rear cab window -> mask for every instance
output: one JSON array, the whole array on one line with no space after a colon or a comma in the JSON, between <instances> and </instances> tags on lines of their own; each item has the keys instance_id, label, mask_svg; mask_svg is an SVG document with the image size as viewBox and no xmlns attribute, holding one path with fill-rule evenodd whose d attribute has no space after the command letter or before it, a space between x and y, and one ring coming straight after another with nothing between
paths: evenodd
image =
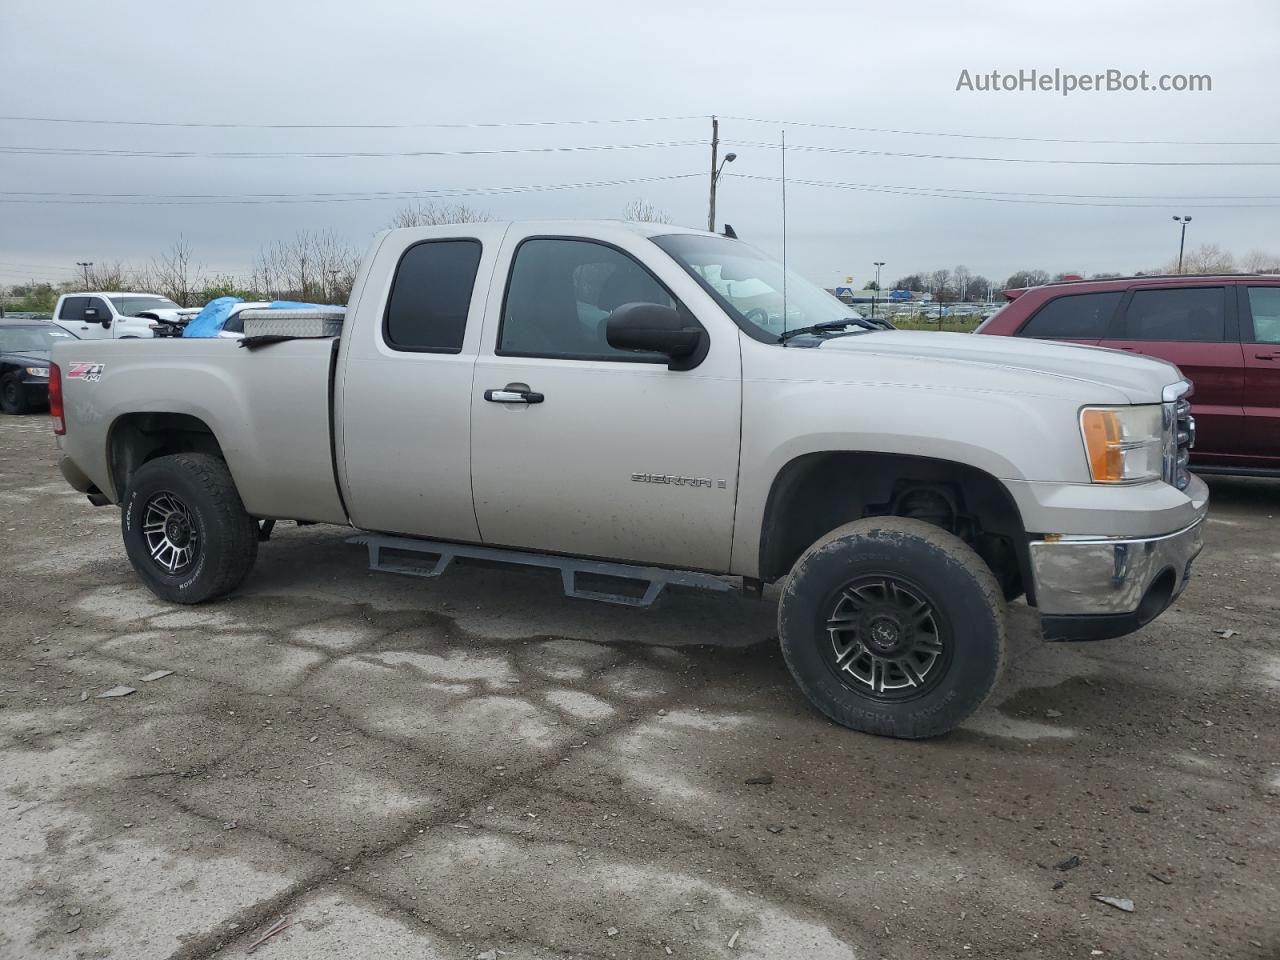
<instances>
[{"instance_id":1,"label":"rear cab window","mask_svg":"<svg viewBox=\"0 0 1280 960\"><path fill-rule=\"evenodd\" d=\"M1122 291L1069 294L1057 297L1049 301L1033 314L1016 334L1021 337L1055 339L1069 339L1074 338L1097 339L1106 336L1109 324L1124 295Z\"/></svg>"},{"instance_id":2,"label":"rear cab window","mask_svg":"<svg viewBox=\"0 0 1280 960\"><path fill-rule=\"evenodd\" d=\"M395 272L383 322L383 338L387 345L396 351L457 354L461 352L482 246L477 238L423 240L408 248L402 255Z\"/></svg>"}]
</instances>

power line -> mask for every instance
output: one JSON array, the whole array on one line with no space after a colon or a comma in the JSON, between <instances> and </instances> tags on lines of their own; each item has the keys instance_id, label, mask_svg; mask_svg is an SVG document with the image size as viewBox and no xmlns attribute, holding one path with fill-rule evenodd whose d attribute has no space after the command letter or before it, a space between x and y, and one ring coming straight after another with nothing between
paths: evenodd
<instances>
[{"instance_id":1,"label":"power line","mask_svg":"<svg viewBox=\"0 0 1280 960\"><path fill-rule=\"evenodd\" d=\"M0 147L0 153L31 155L66 156L99 156L141 158L160 158L291 159L462 157L494 155L543 154L655 149L704 145L707 141L702 138L689 140L620 144L451 150L386 151L185 151L60 147Z\"/></svg>"},{"instance_id":2,"label":"power line","mask_svg":"<svg viewBox=\"0 0 1280 960\"><path fill-rule=\"evenodd\" d=\"M0 203L90 205L194 205L302 203L335 203L385 200L440 199L474 196L495 196L520 193L549 192L670 181L700 177L701 173L682 174L567 183L430 189L405 191L375 191L366 193L262 194L228 195L198 194L58 194L39 192L0 192Z\"/></svg>"},{"instance_id":3,"label":"power line","mask_svg":"<svg viewBox=\"0 0 1280 960\"><path fill-rule=\"evenodd\" d=\"M1280 146L1280 141L1232 141L1107 139L1058 138L979 134L854 126L831 123L764 119L750 117L721 115L721 119L745 122L808 128L829 129L863 133L1016 142L1091 145L1149 145L1172 146Z\"/></svg>"},{"instance_id":4,"label":"power line","mask_svg":"<svg viewBox=\"0 0 1280 960\"><path fill-rule=\"evenodd\" d=\"M1241 166L1280 166L1280 160L1246 161L1193 161L1171 160L1160 161L1138 160L1098 160L1047 158L1020 158L899 152L815 145L790 145L788 149L815 153L893 157L897 158L1037 164L1106 166L1203 167ZM777 144L759 141L726 141L721 142L762 149L779 149Z\"/></svg>"},{"instance_id":5,"label":"power line","mask_svg":"<svg viewBox=\"0 0 1280 960\"><path fill-rule=\"evenodd\" d=\"M315 129L319 130L474 129L609 125L706 120L708 115L685 115L520 121L379 123L282 123L134 120L7 115L0 116L0 121L54 124L203 129ZM828 122L770 119L754 117L721 115L722 119L751 123L888 135L1014 142L1089 145L1180 146L1277 146L1279 141L1056 138L887 128L850 125Z\"/></svg>"},{"instance_id":6,"label":"power line","mask_svg":"<svg viewBox=\"0 0 1280 960\"><path fill-rule=\"evenodd\" d=\"M264 123L122 120L28 116L0 116L0 121L142 127L230 129L355 129L365 130L386 129L473 129L626 124L686 121L707 119L702 115L683 115L677 116L555 120L436 123Z\"/></svg>"},{"instance_id":7,"label":"power line","mask_svg":"<svg viewBox=\"0 0 1280 960\"><path fill-rule=\"evenodd\" d=\"M845 187L935 193L989 195L1013 197L1120 200L1155 200L1180 203L1191 201L1229 201L1280 200L1280 194L1270 195L1182 195L1160 194L1101 194L987 190L983 189L940 187L924 187L912 185L855 183L813 180L811 183ZM725 174L746 179L770 179L746 174ZM801 182L793 178L791 182Z\"/></svg>"},{"instance_id":8,"label":"power line","mask_svg":"<svg viewBox=\"0 0 1280 960\"><path fill-rule=\"evenodd\" d=\"M1005 203L1089 207L1140 208L1154 208L1167 209L1173 201L1162 203L1108 202L1038 199L1035 194L1025 197L1012 196L978 195L976 191L948 191L944 188L922 188L850 183L789 177L787 182L791 184L917 197ZM1253 203L1223 204L1192 204L1200 208L1217 209L1272 207L1280 207L1280 203ZM771 176L740 174L726 174L736 179L742 179L777 182L780 178Z\"/></svg>"},{"instance_id":9,"label":"power line","mask_svg":"<svg viewBox=\"0 0 1280 960\"><path fill-rule=\"evenodd\" d=\"M0 197L115 199L196 200L298 199L325 198L409 198L477 191L485 193L520 191L539 189L565 189L582 186L615 185L687 178L706 175L705 173L655 176L603 181L590 181L576 184L488 187L468 187L387 191L316 191L269 193L209 194L123 193L58 191L0 191ZM1280 194L1264 195L1213 194L1209 195L1163 194L1103 194L997 190L889 184L842 184L843 186L945 193L991 195L1017 197L1114 200L1154 200L1171 202L1280 200ZM739 178L754 179L751 175L744 175ZM734 176L730 171L724 176Z\"/></svg>"}]
</instances>

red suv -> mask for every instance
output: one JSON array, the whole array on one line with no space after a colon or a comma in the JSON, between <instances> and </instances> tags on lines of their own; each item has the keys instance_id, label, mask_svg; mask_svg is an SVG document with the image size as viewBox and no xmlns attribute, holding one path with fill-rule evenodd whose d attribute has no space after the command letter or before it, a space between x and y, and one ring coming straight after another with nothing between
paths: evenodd
<instances>
[{"instance_id":1,"label":"red suv","mask_svg":"<svg viewBox=\"0 0 1280 960\"><path fill-rule=\"evenodd\" d=\"M1191 462L1198 472L1280 476L1280 276L1226 275L1218 276L1169 276L1063 282L1003 292L1010 302L982 324L975 333L1058 340L1146 354L1175 363L1194 384L1193 407L1198 430Z\"/></svg>"}]
</instances>

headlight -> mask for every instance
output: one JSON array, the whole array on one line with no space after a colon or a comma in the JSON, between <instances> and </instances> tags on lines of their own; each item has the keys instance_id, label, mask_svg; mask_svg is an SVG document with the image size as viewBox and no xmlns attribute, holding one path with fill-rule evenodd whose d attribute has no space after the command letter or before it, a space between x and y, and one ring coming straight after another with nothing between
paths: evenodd
<instances>
[{"instance_id":1,"label":"headlight","mask_svg":"<svg viewBox=\"0 0 1280 960\"><path fill-rule=\"evenodd\" d=\"M48 378L49 372L49 367L26 367L25 372L29 375L35 377Z\"/></svg>"},{"instance_id":2,"label":"headlight","mask_svg":"<svg viewBox=\"0 0 1280 960\"><path fill-rule=\"evenodd\" d=\"M1163 411L1159 404L1111 408L1094 407L1082 409L1080 421L1093 483L1124 483L1162 478L1164 452Z\"/></svg>"}]
</instances>

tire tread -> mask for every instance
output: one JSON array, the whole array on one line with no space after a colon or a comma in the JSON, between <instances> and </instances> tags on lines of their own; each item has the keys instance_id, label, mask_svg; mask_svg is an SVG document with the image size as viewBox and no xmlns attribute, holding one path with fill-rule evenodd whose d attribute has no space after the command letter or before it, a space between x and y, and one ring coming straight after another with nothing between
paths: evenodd
<instances>
[{"instance_id":1,"label":"tire tread","mask_svg":"<svg viewBox=\"0 0 1280 960\"><path fill-rule=\"evenodd\" d=\"M984 703L994 689L1003 671L1007 656L1007 640L1004 596L996 577L976 552L959 538L945 530L917 519L897 517L876 517L854 521L833 529L810 546L796 562L784 584L779 605L778 626L784 657L795 680L810 702L831 719L844 726L876 734L908 739L933 737L949 731L966 719ZM786 621L796 603L795 590L810 566L835 545L851 540L881 542L903 537L924 542L967 576L978 590L982 606L989 611L995 627L994 664L983 687L968 690L966 696L952 708L915 719L899 718L870 722L850 704L834 700L816 688L789 649L794 642L805 642L804 638L788 638Z\"/></svg>"}]
</instances>

